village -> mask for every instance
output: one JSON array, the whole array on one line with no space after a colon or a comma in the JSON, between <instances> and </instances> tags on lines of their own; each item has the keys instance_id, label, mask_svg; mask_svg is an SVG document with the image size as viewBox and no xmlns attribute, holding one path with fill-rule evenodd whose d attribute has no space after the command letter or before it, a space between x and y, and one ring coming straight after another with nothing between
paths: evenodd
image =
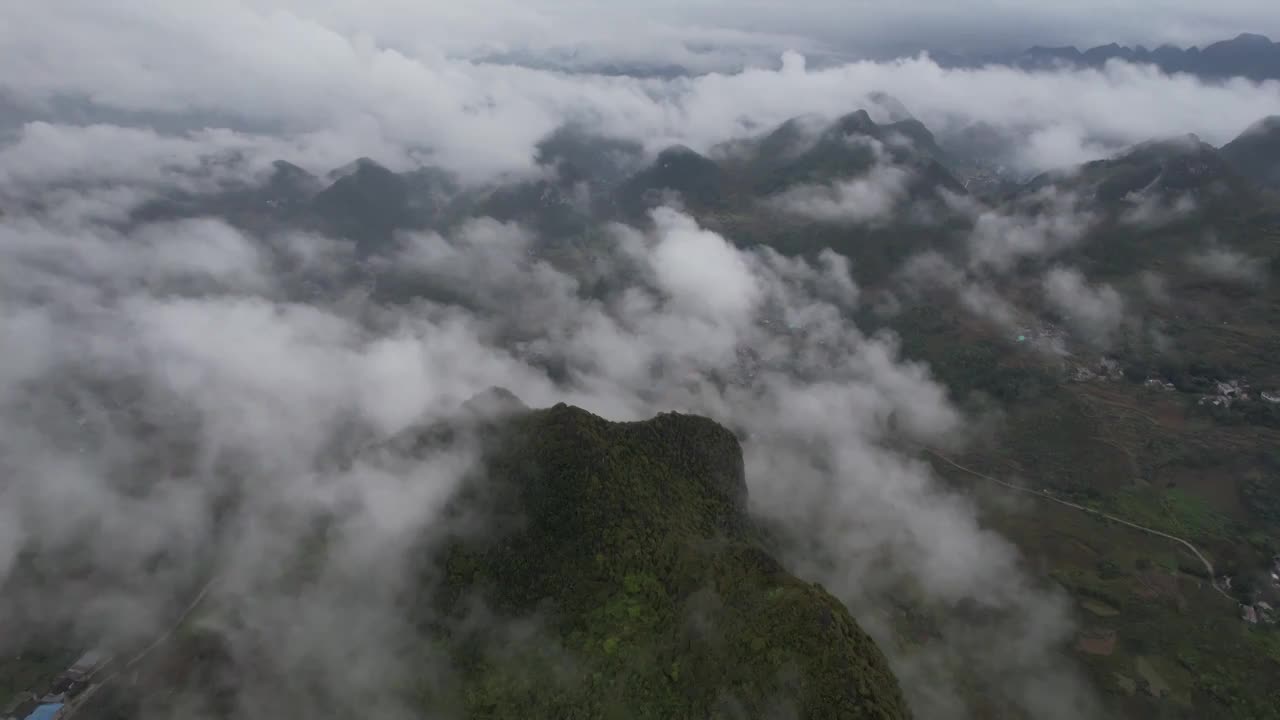
<instances>
[{"instance_id":1,"label":"village","mask_svg":"<svg viewBox=\"0 0 1280 720\"><path fill-rule=\"evenodd\" d=\"M1238 402L1249 401L1252 397L1249 391L1249 386L1241 380L1229 380L1227 381L1215 381L1213 394L1203 396L1198 400L1198 404L1227 408ZM1280 390L1272 392L1263 391L1258 394L1258 398L1267 404L1280 404Z\"/></svg>"},{"instance_id":2,"label":"village","mask_svg":"<svg viewBox=\"0 0 1280 720\"><path fill-rule=\"evenodd\" d=\"M1280 614L1272 604L1264 600L1258 600L1250 604L1241 604L1241 619L1250 624L1277 624L1280 620ZM1280 554L1273 558L1270 574L1271 593L1274 599L1275 595L1280 593Z\"/></svg>"},{"instance_id":3,"label":"village","mask_svg":"<svg viewBox=\"0 0 1280 720\"><path fill-rule=\"evenodd\" d=\"M1213 380L1211 391L1197 398L1197 405L1230 408L1234 404L1256 398L1267 404L1280 404L1280 388L1251 394L1249 385L1242 379ZM1074 359L1076 355L1068 350L1070 335L1064 328L1049 322L1042 322L1038 325L1018 327L1013 338L1016 342L1059 357ZM1125 370L1117 359L1103 355L1093 360L1080 362L1070 361L1067 366L1069 380L1076 383L1102 382L1117 382L1125 379ZM1143 382L1144 386L1152 390L1164 392L1176 392L1177 388L1168 378L1148 377Z\"/></svg>"},{"instance_id":4,"label":"village","mask_svg":"<svg viewBox=\"0 0 1280 720\"><path fill-rule=\"evenodd\" d=\"M1213 380L1210 393L1201 395L1197 398L1197 405L1214 407L1229 408L1238 403L1251 401L1255 396L1251 394L1249 385L1241 379ZM1117 382L1124 379L1124 371L1118 361L1113 358L1103 356L1091 363L1071 365L1070 381L1082 383L1103 381L1108 382ZM1177 392L1174 383L1166 379L1157 377L1148 377L1143 382L1144 387L1159 392ZM1280 390L1259 392L1256 397L1266 404L1280 404Z\"/></svg>"},{"instance_id":5,"label":"village","mask_svg":"<svg viewBox=\"0 0 1280 720\"><path fill-rule=\"evenodd\" d=\"M111 663L112 658L102 650L91 650L81 655L72 665L58 675L44 691L26 691L11 700L0 714L0 720L59 720L67 715L70 707L70 701L84 693L90 686L93 679Z\"/></svg>"}]
</instances>

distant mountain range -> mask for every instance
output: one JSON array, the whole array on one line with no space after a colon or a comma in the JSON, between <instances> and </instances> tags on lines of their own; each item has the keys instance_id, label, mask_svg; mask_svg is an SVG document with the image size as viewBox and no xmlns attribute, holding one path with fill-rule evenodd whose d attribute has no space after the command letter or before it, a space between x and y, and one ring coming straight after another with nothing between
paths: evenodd
<instances>
[{"instance_id":1,"label":"distant mountain range","mask_svg":"<svg viewBox=\"0 0 1280 720\"><path fill-rule=\"evenodd\" d=\"M1280 78L1280 44L1262 35L1246 33L1231 39L1213 43L1204 47L1180 48L1170 45L1149 49L1140 45L1135 47L1122 46L1114 43L1081 50L1073 46L1057 47L1036 46L1017 53L996 55L968 56L941 54L932 55L936 61L947 67L978 67L988 65L1007 65L1036 70L1062 66L1077 67L1101 67L1111 60L1154 65L1167 73L1185 73L1208 79L1242 77L1257 81Z\"/></svg>"},{"instance_id":2,"label":"distant mountain range","mask_svg":"<svg viewBox=\"0 0 1280 720\"><path fill-rule=\"evenodd\" d=\"M1215 80L1242 77L1257 81L1280 78L1280 44L1261 34L1244 33L1235 37L1203 46L1181 47L1164 45L1151 49L1140 45L1131 47L1114 43L1083 49L1072 46L1035 46L1019 51L991 53L960 53L931 52L931 57L944 67L973 68L994 65L1006 65L1031 70L1044 70L1061 66L1076 67L1102 67L1112 59L1155 66L1167 73L1184 73ZM523 66L540 69L589 73L613 76L630 76L668 79L699 74L705 70L674 63L617 63L580 57L571 51L558 51L541 55L522 53L502 53L482 57L483 62ZM856 58L844 53L827 54L810 52L805 56L809 66L815 68L839 64ZM767 64L777 58L744 55L738 63L728 59L729 64L718 69L723 72L735 72L762 62Z\"/></svg>"},{"instance_id":3,"label":"distant mountain range","mask_svg":"<svg viewBox=\"0 0 1280 720\"><path fill-rule=\"evenodd\" d=\"M225 216L252 227L303 226L352 239L370 251L389 242L397 230L441 228L478 216L521 223L551 237L577 236L600 220L643 220L648 208L676 197L694 213L726 218L751 217L751 227L768 225L758 216L767 200L865 177L876 168L890 168L905 178L893 203L927 203L942 191L955 195L973 194L993 201L1064 181L1102 202L1126 202L1133 194L1153 190L1175 194L1208 189L1222 198L1241 198L1263 189L1280 190L1280 116L1262 119L1219 149L1191 136L1141 144L1106 160L1022 180L1005 176L973 160L1001 141L980 127L938 141L929 129L903 111L895 122L877 124L864 109L833 120L799 116L758 137L730 142L701 154L681 145L668 148L647 162L640 145L594 135L579 128L562 128L539 144L538 161L545 171L538 179L507 179L480 187L465 187L445 169L429 167L398 174L366 157L318 177L285 161L277 161L260 186L231 187L211 195L174 192L138 208L134 221L203 215Z\"/></svg>"},{"instance_id":4,"label":"distant mountain range","mask_svg":"<svg viewBox=\"0 0 1280 720\"><path fill-rule=\"evenodd\" d=\"M1139 144L1106 159L1025 178L982 161L1002 145L1002 136L991 127L937 137L888 95L870 101L889 122L877 123L865 109L834 118L796 117L754 137L726 142L703 153L677 145L649 157L638 144L597 135L581 127L564 127L538 144L538 173L468 186L443 168L429 167L398 173L366 157L320 175L280 160L256 183L230 185L212 193L173 191L135 210L132 222L213 215L257 231L302 229L349 240L357 258L373 261L391 251L401 230L447 232L477 217L516 223L535 232L534 253L576 264L607 222L645 224L651 207L675 202L708 227L744 245L767 245L784 254L808 254L830 249L858 257L855 280L875 283L915 253L963 246L962 235L976 221L968 208L972 203L1014 216L1037 216L1046 197L1070 198L1115 233L1108 242L1089 245L1106 255L1097 262L1127 273L1153 257L1136 225L1152 232L1170 230L1153 220L1175 218L1192 244L1217 222L1251 215L1280 189L1280 117L1264 118L1219 149L1191 135ZM392 297L430 296L439 289L383 273L376 284L380 295ZM1175 255L1191 246L1165 238L1159 247Z\"/></svg>"}]
</instances>

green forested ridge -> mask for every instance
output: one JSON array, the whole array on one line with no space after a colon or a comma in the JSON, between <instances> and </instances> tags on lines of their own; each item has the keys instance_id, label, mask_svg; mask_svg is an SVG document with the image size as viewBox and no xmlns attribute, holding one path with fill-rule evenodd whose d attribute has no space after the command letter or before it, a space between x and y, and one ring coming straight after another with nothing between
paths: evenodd
<instances>
[{"instance_id":1,"label":"green forested ridge","mask_svg":"<svg viewBox=\"0 0 1280 720\"><path fill-rule=\"evenodd\" d=\"M503 422L488 461L489 508L519 509L506 532L452 541L441 558L446 574L439 606L455 619L474 605L475 593L501 618L536 617L545 632L522 644L489 628L463 632L464 623L436 620L436 630L461 667L461 687L423 693L424 704L461 706L466 716L480 718L762 718L898 718L910 715L883 655L834 596L787 573L763 548L746 512L741 448L732 433L706 418L667 413L643 422L613 423L571 406L520 413ZM550 653L547 634L561 649Z\"/></svg>"}]
</instances>

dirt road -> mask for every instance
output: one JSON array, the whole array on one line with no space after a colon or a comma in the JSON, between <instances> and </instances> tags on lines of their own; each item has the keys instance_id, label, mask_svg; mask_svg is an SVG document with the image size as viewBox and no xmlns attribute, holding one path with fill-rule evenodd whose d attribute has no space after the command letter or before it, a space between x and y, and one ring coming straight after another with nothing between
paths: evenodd
<instances>
[{"instance_id":1,"label":"dirt road","mask_svg":"<svg viewBox=\"0 0 1280 720\"><path fill-rule=\"evenodd\" d=\"M1235 602L1235 599L1218 584L1217 577L1212 564L1205 555L1188 540L1151 528L1084 506L1056 497L1048 493L1006 482L961 465L943 454L931 448L923 448L928 454L953 467L971 475L997 484L1014 491L1033 495L1042 499L1105 519L1109 521L1178 543L1196 556L1205 567L1212 586L1219 594Z\"/></svg>"}]
</instances>

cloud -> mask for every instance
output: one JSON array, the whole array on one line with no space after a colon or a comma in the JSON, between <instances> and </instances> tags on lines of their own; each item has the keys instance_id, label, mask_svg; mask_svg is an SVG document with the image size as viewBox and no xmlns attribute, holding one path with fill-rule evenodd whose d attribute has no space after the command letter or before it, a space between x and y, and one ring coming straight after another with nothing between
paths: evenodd
<instances>
[{"instance_id":1,"label":"cloud","mask_svg":"<svg viewBox=\"0 0 1280 720\"><path fill-rule=\"evenodd\" d=\"M782 212L821 222L837 224L880 224L889 220L905 195L910 175L906 170L879 162L868 172L860 177L837 180L825 185L803 185L791 188L768 200L772 206Z\"/></svg>"},{"instance_id":2,"label":"cloud","mask_svg":"<svg viewBox=\"0 0 1280 720\"><path fill-rule=\"evenodd\" d=\"M24 217L0 224L0 237L8 263L0 272L9 293L30 303L38 299L54 308L70 307L78 309L96 301L105 303L122 293L136 292L142 288L179 295L201 292L262 292L271 287L269 260L261 247L221 220L197 219L150 225L127 235L107 230L44 224Z\"/></svg>"},{"instance_id":3,"label":"cloud","mask_svg":"<svg viewBox=\"0 0 1280 720\"><path fill-rule=\"evenodd\" d=\"M910 289L918 292L934 288L942 288L954 294L964 308L973 315L987 319L1003 331L1012 330L1019 326L1023 313L982 279L958 267L937 252L930 251L911 257L903 266L899 275Z\"/></svg>"},{"instance_id":4,"label":"cloud","mask_svg":"<svg viewBox=\"0 0 1280 720\"><path fill-rule=\"evenodd\" d=\"M1144 293L1149 300L1157 304L1169 304L1172 299L1169 293L1167 281L1164 275L1144 269L1138 276L1139 283Z\"/></svg>"},{"instance_id":5,"label":"cloud","mask_svg":"<svg viewBox=\"0 0 1280 720\"><path fill-rule=\"evenodd\" d=\"M1266 279L1265 261L1248 255L1237 250L1214 243L1204 249L1188 255L1186 261L1191 267L1214 279L1250 285L1262 284Z\"/></svg>"},{"instance_id":6,"label":"cloud","mask_svg":"<svg viewBox=\"0 0 1280 720\"><path fill-rule=\"evenodd\" d=\"M988 208L981 206L969 206L975 214L974 226L967 240L970 262L973 267L1005 271L1011 269L1019 260L1048 258L1080 242L1098 219L1076 195L1050 186L1035 192L1010 208Z\"/></svg>"},{"instance_id":7,"label":"cloud","mask_svg":"<svg viewBox=\"0 0 1280 720\"><path fill-rule=\"evenodd\" d=\"M704 314L711 320L722 320L729 323L740 323L748 319L760 299L760 292L752 277L748 263L719 235L702 229L690 218L664 208L657 211L654 216L660 238L652 254L651 263L658 285L682 312L695 315Z\"/></svg>"},{"instance_id":8,"label":"cloud","mask_svg":"<svg viewBox=\"0 0 1280 720\"><path fill-rule=\"evenodd\" d=\"M1020 155L1014 157L1018 166L1025 171L1065 168L1080 163L1082 158L1096 159L1110 155L1115 149L1114 144L1101 141L1095 138L1091 129L1078 121L1069 121L1057 124L1040 125L1029 132Z\"/></svg>"},{"instance_id":9,"label":"cloud","mask_svg":"<svg viewBox=\"0 0 1280 720\"><path fill-rule=\"evenodd\" d=\"M283 137L244 133L223 128L208 128L167 135L147 128L97 124L82 126L35 121L22 126L11 141L0 146L0 195L26 201L28 193L41 198L49 186L74 189L77 196L89 187L121 192L120 182L128 184L126 189L152 197L162 191L208 192L226 185L260 180L276 159L288 156L314 172L326 172L363 155L383 156L398 169L413 167L399 147L357 128L350 132L319 131Z\"/></svg>"},{"instance_id":10,"label":"cloud","mask_svg":"<svg viewBox=\"0 0 1280 720\"><path fill-rule=\"evenodd\" d=\"M6 595L0 613L28 621L23 634L5 637L6 648L20 647L32 632L70 627L83 644L146 642L210 574L215 577L201 622L247 674L233 695L241 705L351 708L372 702L390 717L408 711L391 687L416 671L448 673L447 660L425 657L395 603L424 579L410 570L419 531L441 522L440 509L475 458L470 446L420 456L366 450L389 436L451 415L471 395L495 384L510 388L533 407L565 400L620 420L676 409L709 414L743 436L753 508L802 537L788 563L831 588L868 620L899 668L917 667L939 652L987 663L1011 701L1036 708L1029 687L1047 677L1075 678L1054 650L1070 626L1060 599L1023 581L1015 548L981 527L969 502L936 482L928 468L889 447L900 441L947 445L964 436L964 419L925 366L902 360L892 335L865 335L848 319L860 300L847 261L827 251L811 262L735 246L686 215L664 207L646 230L614 225L590 250L594 264L553 263L538 256L538 238L527 229L481 217L443 234L408 234L361 270L415 291L394 297L371 292L345 266L343 245L305 234L259 237L210 219L151 224L121 233L90 217L25 214L0 224L0 339L13 350L0 373L0 416L15 430L0 441L5 477L0 562L8 580L23 576L25 557L72 559L89 570ZM874 618L905 585L915 587L929 603L975 602L1021 619L996 632L1021 649L998 658L951 627L938 645L898 650ZM319 524L329 527L326 553L315 561L302 613L281 579ZM327 688L311 697L273 679L306 676ZM1040 634L1025 638L1025 618L1038 618ZM927 697L924 685L908 685L913 697ZM942 679L929 676L930 688L946 692Z\"/></svg>"},{"instance_id":11,"label":"cloud","mask_svg":"<svg viewBox=\"0 0 1280 720\"><path fill-rule=\"evenodd\" d=\"M1160 227L1191 215L1196 209L1196 201L1189 195L1183 195L1171 200L1164 199L1153 193L1145 193L1136 198L1136 204L1120 215L1119 222L1150 229Z\"/></svg>"},{"instance_id":12,"label":"cloud","mask_svg":"<svg viewBox=\"0 0 1280 720\"><path fill-rule=\"evenodd\" d=\"M1091 285L1078 270L1058 267L1045 274L1042 285L1046 300L1058 312L1065 316L1071 327L1087 341L1100 345L1108 345L1123 326L1125 318L1125 304L1120 294L1108 284Z\"/></svg>"}]
</instances>

